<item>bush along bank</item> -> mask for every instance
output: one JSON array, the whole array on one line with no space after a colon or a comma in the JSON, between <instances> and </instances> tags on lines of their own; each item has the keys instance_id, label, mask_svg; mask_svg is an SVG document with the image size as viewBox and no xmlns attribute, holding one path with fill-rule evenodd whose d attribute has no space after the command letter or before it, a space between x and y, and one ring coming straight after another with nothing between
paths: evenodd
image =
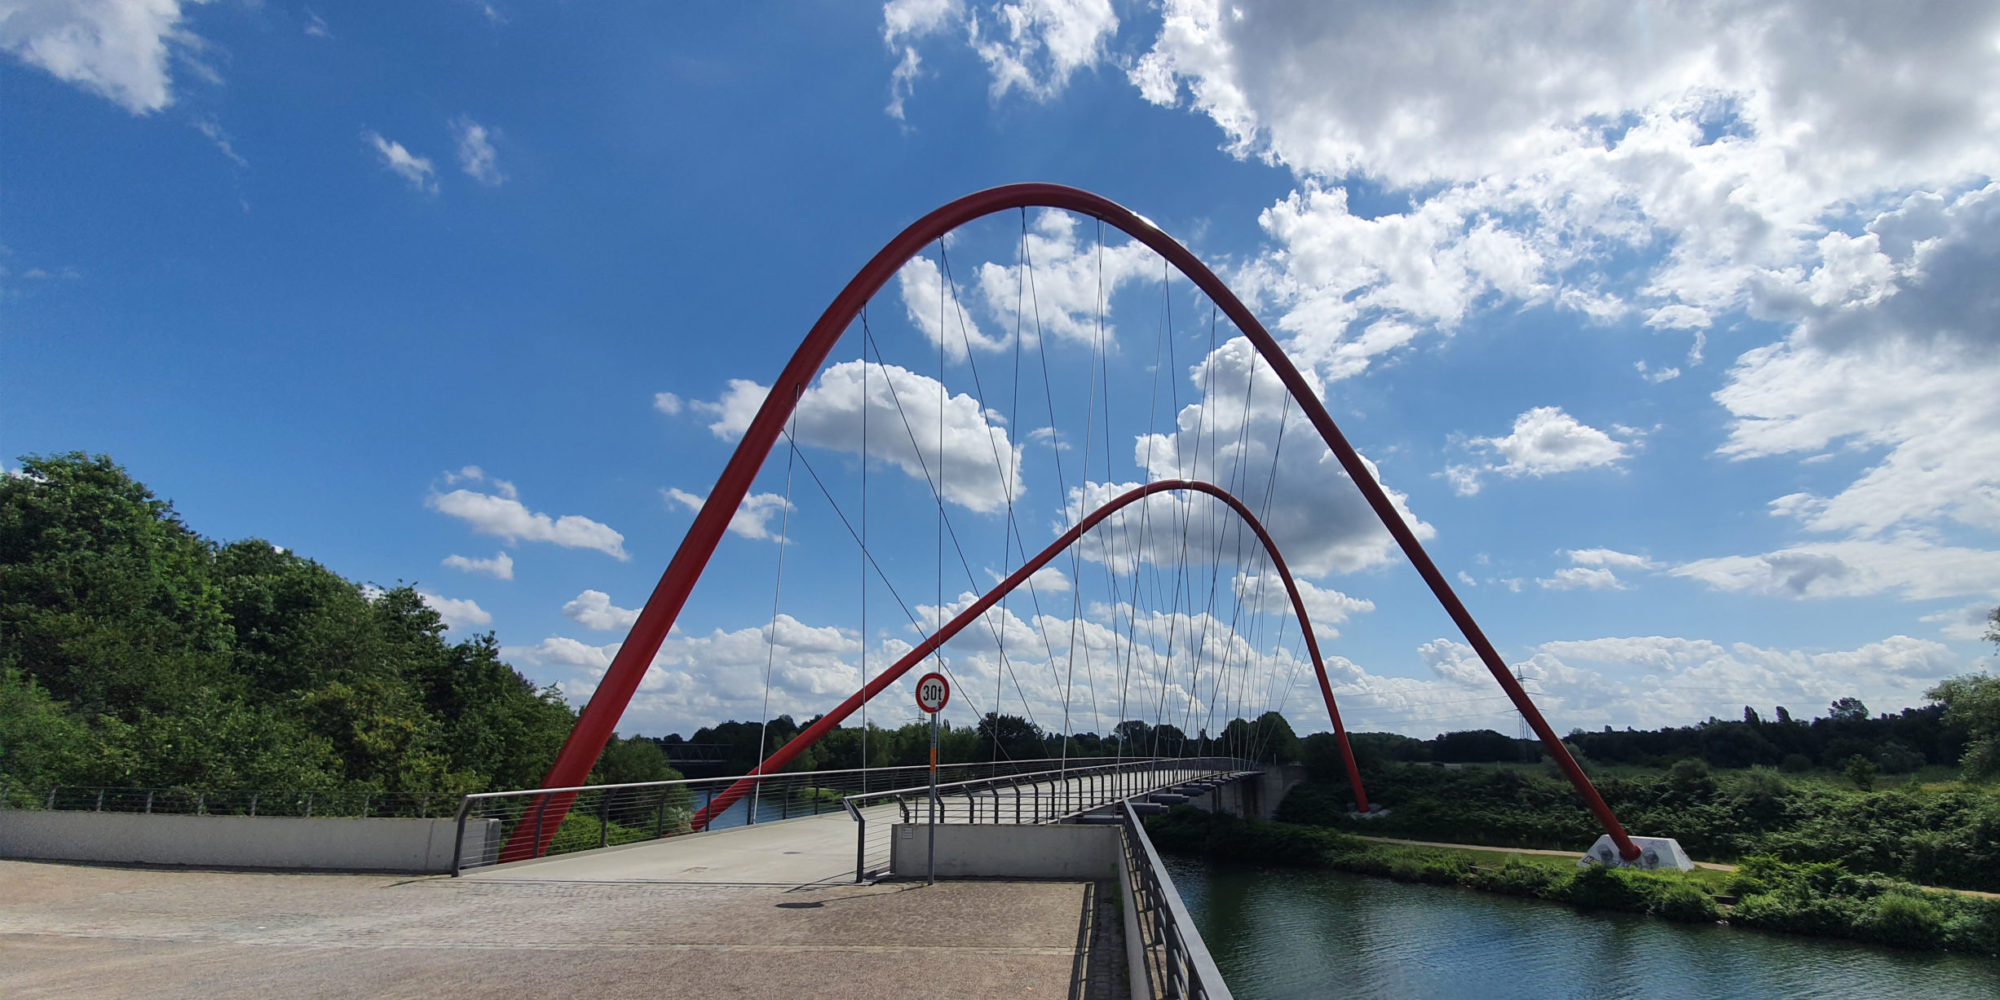
<instances>
[{"instance_id":1,"label":"bush along bank","mask_svg":"<svg viewBox=\"0 0 2000 1000\"><path fill-rule=\"evenodd\" d=\"M1510 858L1498 866L1475 865L1470 857L1456 851L1376 844L1332 830L1280 822L1248 821L1182 806L1147 822L1147 831L1160 850L1254 864L1331 869L1410 882L1446 885L1569 904L1580 909L1635 913L1688 923L1726 921L1732 925L1812 936L1846 938L1905 948L2000 957L2000 900L1929 890L1896 879L1856 876L1833 863L1788 864L1769 857L1747 858L1719 892L1703 879L1685 873L1549 863Z\"/></svg>"},{"instance_id":2,"label":"bush along bank","mask_svg":"<svg viewBox=\"0 0 2000 1000\"><path fill-rule=\"evenodd\" d=\"M1722 862L1768 854L1794 862L1830 862L1852 872L1879 872L1920 884L2000 893L2000 790L1990 785L1925 785L1910 781L1890 790L1868 791L1783 775L1770 769L1715 773L1699 761L1682 761L1658 776L1597 775L1593 780L1613 810L1630 829L1676 839L1694 856ZM1396 838L1556 849L1593 841L1601 831L1567 780L1536 768L1470 768L1455 770L1419 765L1387 764L1363 771L1370 797L1394 805L1389 815L1365 821L1350 820L1346 782L1314 781L1294 789L1279 807L1278 820Z\"/></svg>"}]
</instances>

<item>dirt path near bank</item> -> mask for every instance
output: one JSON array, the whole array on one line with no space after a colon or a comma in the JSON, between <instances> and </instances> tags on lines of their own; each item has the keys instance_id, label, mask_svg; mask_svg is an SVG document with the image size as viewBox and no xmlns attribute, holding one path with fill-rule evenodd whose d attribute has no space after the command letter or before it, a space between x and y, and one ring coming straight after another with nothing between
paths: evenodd
<instances>
[{"instance_id":1,"label":"dirt path near bank","mask_svg":"<svg viewBox=\"0 0 2000 1000\"><path fill-rule=\"evenodd\" d=\"M1486 845L1461 844L1366 836L1357 838L1369 842L1394 845L1448 849L1471 850L1528 855L1580 858L1579 852L1571 851L1517 848ZM2000 893L1932 886L1919 886L1925 890L1988 899L2000 899ZM1734 865L1696 861L1695 865L1699 868L1718 871L1733 872L1738 868Z\"/></svg>"},{"instance_id":2,"label":"dirt path near bank","mask_svg":"<svg viewBox=\"0 0 2000 1000\"><path fill-rule=\"evenodd\" d=\"M1392 845L1450 849L1473 850L1527 855L1565 857L1579 860L1582 856L1580 852L1559 850L1535 849L1422 841L1368 836L1358 836L1361 840ZM1697 867L1710 870L1735 871L1737 866L1716 863L1694 862Z\"/></svg>"}]
</instances>

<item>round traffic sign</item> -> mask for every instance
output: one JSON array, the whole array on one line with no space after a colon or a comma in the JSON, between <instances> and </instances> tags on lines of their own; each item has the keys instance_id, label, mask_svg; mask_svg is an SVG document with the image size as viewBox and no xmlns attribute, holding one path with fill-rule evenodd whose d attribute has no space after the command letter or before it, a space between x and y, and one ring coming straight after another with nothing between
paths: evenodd
<instances>
[{"instance_id":1,"label":"round traffic sign","mask_svg":"<svg viewBox=\"0 0 2000 1000\"><path fill-rule=\"evenodd\" d=\"M943 675L932 671L920 678L916 686L916 702L922 711L933 714L941 711L948 701L950 692L949 685Z\"/></svg>"}]
</instances>

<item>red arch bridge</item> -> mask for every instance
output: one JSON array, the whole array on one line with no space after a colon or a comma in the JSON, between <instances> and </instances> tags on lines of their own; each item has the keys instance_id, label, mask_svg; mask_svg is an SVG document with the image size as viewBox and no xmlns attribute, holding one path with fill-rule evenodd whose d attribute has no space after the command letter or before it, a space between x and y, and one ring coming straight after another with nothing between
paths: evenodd
<instances>
[{"instance_id":1,"label":"red arch bridge","mask_svg":"<svg viewBox=\"0 0 2000 1000\"><path fill-rule=\"evenodd\" d=\"M1250 723L1207 737L1217 714L1279 707L1309 663L1358 815L1372 810L1339 710L1308 588L1292 572L1304 545L1313 576L1368 561L1329 553L1325 537L1380 538L1382 558L1400 552L1604 830L1603 860L1651 859L1620 824L1424 548L1416 523L1334 423L1316 379L1300 370L1247 306L1201 260L1146 219L1092 192L1044 183L982 190L932 211L890 240L835 296L768 389L745 381L706 409L735 448L539 789L469 796L461 810L460 869L545 859L549 855L710 830L707 850L763 859L814 856L814 879L897 872L928 851L897 841L904 824L937 815L960 829L1123 825L1128 859L1149 854L1136 817L1174 801L1267 815L1297 773L1264 762L1276 733ZM779 539L763 686L768 705L783 630L803 628L780 613L787 559L818 558L811 545L791 555L793 532L816 516L794 501L794 484L810 481L826 501L818 522L854 541L859 577L861 684L740 777L595 786L586 780L728 533ZM929 768L893 767L800 771L818 743L861 714L861 754L869 753L868 705L920 664L934 664L991 727L992 759L942 767L938 802L923 793ZM1109 757L1070 753L1074 716L1099 719L1116 691L1114 717L1154 715L1139 731L1203 734L1163 753L1120 730ZM1062 715L1060 752L1004 755L999 727L1009 679L1025 714ZM1032 556L1025 472L1031 443L1059 488L1058 530ZM972 268L963 293L950 256L978 252L966 228L1016 217L1013 263ZM1131 313L1111 306L1157 284L1158 341L1150 359L1116 335ZM916 602L917 587L892 575L924 533L935 534L935 605ZM867 632L868 607L886 590L919 639L889 642ZM980 579L966 550L981 525L998 525L1005 570ZM1200 398L1183 402L1175 375L1189 318L1208 352L1190 371ZM935 357L935 377L878 328L904 318ZM1114 425L1131 434L1137 483L1114 463ZM1348 521L1315 521L1312 503L1358 500ZM889 537L869 535L871 498L896 524ZM1187 987L1205 974L1184 949L1174 974ZM899 506L876 491L919 484L919 500ZM947 563L965 570L962 597L946 599ZM1105 601L1083 604L1086 578L1107 588ZM894 282L901 309L869 307ZM1068 600L1068 620L1043 608L1043 594ZM1024 620L1009 605L1022 591L1037 610ZM1041 398L1043 412L1021 416L1022 395ZM783 495L751 492L782 473ZM955 832L943 844L992 853ZM827 363L846 340L860 358ZM1264 608L1265 592L1283 592L1281 613ZM1021 678L1040 660L1049 683ZM1267 613L1279 638L1260 645ZM1090 246L1078 239L1079 220L1096 231ZM860 489L842 503L842 473ZM1280 462L1288 427L1294 466ZM948 657L954 639L979 648ZM1051 368L1065 351L1088 355Z\"/></svg>"}]
</instances>

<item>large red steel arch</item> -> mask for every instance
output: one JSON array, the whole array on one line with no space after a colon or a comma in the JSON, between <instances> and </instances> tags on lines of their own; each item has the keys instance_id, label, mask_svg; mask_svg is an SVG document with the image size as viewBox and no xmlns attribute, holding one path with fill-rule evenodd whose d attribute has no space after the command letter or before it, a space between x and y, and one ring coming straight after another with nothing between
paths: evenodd
<instances>
[{"instance_id":1,"label":"large red steel arch","mask_svg":"<svg viewBox=\"0 0 2000 1000\"><path fill-rule=\"evenodd\" d=\"M928 213L893 238L846 285L818 319L786 365L753 419L552 766L542 787L571 787L583 784L773 446L800 398L843 334L875 293L928 244L962 225L990 214L1033 207L1055 208L1093 217L1153 249L1213 301L1268 363L1439 602L1570 781L1626 860L1638 859L1640 851L1517 680L1296 367L1256 317L1204 263L1150 221L1101 195L1058 184L1026 183L996 187L964 196Z\"/></svg>"},{"instance_id":2,"label":"large red steel arch","mask_svg":"<svg viewBox=\"0 0 2000 1000\"><path fill-rule=\"evenodd\" d=\"M1236 496L1206 481L1161 480L1129 490L1086 515L1035 556L921 642L832 711L803 730L743 778L733 783L693 817L691 827L697 831L752 790L758 776L775 773L858 709L972 623L1066 549L1114 513L1149 496L1170 491L1192 491L1212 496L1230 507L1254 533L1281 578L1299 625L1331 720L1358 808L1366 813L1369 806L1304 603L1283 556L1257 517Z\"/></svg>"}]
</instances>

